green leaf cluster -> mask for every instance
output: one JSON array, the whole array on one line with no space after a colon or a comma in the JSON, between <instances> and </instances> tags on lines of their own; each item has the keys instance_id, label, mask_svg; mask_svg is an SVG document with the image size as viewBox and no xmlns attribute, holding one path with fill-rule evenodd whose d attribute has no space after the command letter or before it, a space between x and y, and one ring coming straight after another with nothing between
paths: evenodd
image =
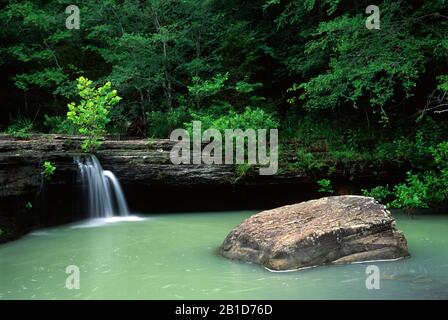
<instances>
[{"instance_id":1,"label":"green leaf cluster","mask_svg":"<svg viewBox=\"0 0 448 320\"><path fill-rule=\"evenodd\" d=\"M387 203L390 208L425 208L442 206L448 202L448 142L442 142L432 149L433 160L434 168L420 173L416 173L408 172L406 181L398 184L391 189L387 186L380 186L368 191L363 189L363 194L367 196L371 196L382 202L385 202L392 197L393 201Z\"/></svg>"},{"instance_id":2,"label":"green leaf cluster","mask_svg":"<svg viewBox=\"0 0 448 320\"><path fill-rule=\"evenodd\" d=\"M34 128L34 124L29 118L23 117L19 117L14 119L13 119L10 125L6 130L6 133L14 137L14 138L23 139L29 139Z\"/></svg>"},{"instance_id":3,"label":"green leaf cluster","mask_svg":"<svg viewBox=\"0 0 448 320\"><path fill-rule=\"evenodd\" d=\"M42 166L43 171L42 172L44 179L48 181L52 179L56 170L56 168L51 161L45 161Z\"/></svg>"},{"instance_id":4,"label":"green leaf cluster","mask_svg":"<svg viewBox=\"0 0 448 320\"><path fill-rule=\"evenodd\" d=\"M331 184L331 180L327 179L320 179L322 180L318 180L317 183L319 187L318 191L321 193L324 193L329 194L334 193L334 191Z\"/></svg>"},{"instance_id":5,"label":"green leaf cluster","mask_svg":"<svg viewBox=\"0 0 448 320\"><path fill-rule=\"evenodd\" d=\"M104 85L97 88L94 86L92 81L84 77L79 77L77 87L80 98L80 104L73 102L68 105L67 119L77 126L79 133L86 136L82 144L82 148L84 152L94 152L101 144L100 138L106 133L106 125L110 120L109 115L110 109L118 103L122 99L117 95L117 91L112 89L111 82L106 82Z\"/></svg>"}]
</instances>

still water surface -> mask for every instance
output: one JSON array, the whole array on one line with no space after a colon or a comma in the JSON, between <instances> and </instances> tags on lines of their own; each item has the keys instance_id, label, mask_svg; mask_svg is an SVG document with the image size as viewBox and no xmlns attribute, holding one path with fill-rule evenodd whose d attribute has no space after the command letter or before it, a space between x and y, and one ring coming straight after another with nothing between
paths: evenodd
<instances>
[{"instance_id":1,"label":"still water surface","mask_svg":"<svg viewBox=\"0 0 448 320\"><path fill-rule=\"evenodd\" d=\"M233 212L195 213L133 216L124 221L92 221L37 231L18 240L0 246L0 299L448 299L448 216L420 216L413 219L405 215L396 215L398 226L405 233L412 257L394 262L381 262L375 263L380 269L381 277L380 290L366 290L366 264L321 267L293 272L273 273L257 265L228 260L218 255L217 249L230 230L255 212ZM80 290L70 290L65 287L67 275L65 271L68 265L77 265L80 270Z\"/></svg>"}]
</instances>

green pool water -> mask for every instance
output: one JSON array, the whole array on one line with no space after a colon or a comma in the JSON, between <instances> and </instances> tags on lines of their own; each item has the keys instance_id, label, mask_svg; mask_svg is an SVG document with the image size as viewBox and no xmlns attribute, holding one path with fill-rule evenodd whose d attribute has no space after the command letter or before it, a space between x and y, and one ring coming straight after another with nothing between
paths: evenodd
<instances>
[{"instance_id":1,"label":"green pool water","mask_svg":"<svg viewBox=\"0 0 448 320\"><path fill-rule=\"evenodd\" d=\"M217 249L230 230L254 212L218 212L153 215L144 215L142 220L101 223L78 224L37 231L18 240L0 246L0 299L448 299L448 216L422 216L412 219L405 215L396 215L398 226L406 235L412 257L398 261L339 266L328 266L292 272L273 273L257 265L228 260L218 255ZM376 264L380 269L380 290L366 290L366 267L370 264ZM76 265L80 271L80 289L66 289L66 268L70 265Z\"/></svg>"}]
</instances>

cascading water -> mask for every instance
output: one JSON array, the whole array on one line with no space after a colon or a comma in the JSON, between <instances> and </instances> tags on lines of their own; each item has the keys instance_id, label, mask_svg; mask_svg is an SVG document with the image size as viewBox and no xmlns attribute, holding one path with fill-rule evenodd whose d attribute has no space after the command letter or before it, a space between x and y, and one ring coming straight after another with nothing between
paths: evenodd
<instances>
[{"instance_id":1,"label":"cascading water","mask_svg":"<svg viewBox=\"0 0 448 320\"><path fill-rule=\"evenodd\" d=\"M90 218L109 218L115 216L119 216L124 217L129 215L129 212L125 197L118 180L111 171L103 170L100 163L96 157L93 155L91 156L82 158L75 158L75 162L78 165L79 175L84 191L85 202L87 206L88 213Z\"/></svg>"}]
</instances>

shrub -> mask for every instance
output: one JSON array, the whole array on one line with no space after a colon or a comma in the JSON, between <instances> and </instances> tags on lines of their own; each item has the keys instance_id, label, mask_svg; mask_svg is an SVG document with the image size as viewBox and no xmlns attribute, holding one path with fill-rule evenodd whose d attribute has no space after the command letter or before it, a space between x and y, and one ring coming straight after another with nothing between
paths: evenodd
<instances>
[{"instance_id":1,"label":"shrub","mask_svg":"<svg viewBox=\"0 0 448 320\"><path fill-rule=\"evenodd\" d=\"M283 127L282 131L284 136L289 139L293 139L298 141L305 146L309 146L317 141L324 141L332 147L337 146L341 146L343 142L343 136L345 131L340 124L338 125L336 121L314 116L315 115L307 115L303 117L290 116L282 123Z\"/></svg>"},{"instance_id":2,"label":"shrub","mask_svg":"<svg viewBox=\"0 0 448 320\"><path fill-rule=\"evenodd\" d=\"M118 105L111 109L109 114L110 120L107 126L107 132L111 134L126 135L128 134L128 130L133 123L140 115L137 111L136 105L127 105L129 106L122 105Z\"/></svg>"},{"instance_id":3,"label":"shrub","mask_svg":"<svg viewBox=\"0 0 448 320\"><path fill-rule=\"evenodd\" d=\"M382 203L386 203L387 199L393 194L390 189L388 185L384 186L379 186L375 187L369 191L370 190L363 189L362 191L362 195L368 197L372 197Z\"/></svg>"},{"instance_id":4,"label":"shrub","mask_svg":"<svg viewBox=\"0 0 448 320\"><path fill-rule=\"evenodd\" d=\"M331 194L335 192L334 191L331 185L331 181L328 179L320 179L322 180L318 180L317 183L319 186L319 187L318 191L321 193Z\"/></svg>"},{"instance_id":5,"label":"shrub","mask_svg":"<svg viewBox=\"0 0 448 320\"><path fill-rule=\"evenodd\" d=\"M394 208L428 208L428 199L427 195L428 187L423 180L420 179L419 176L415 175L408 171L408 177L405 183L398 184L394 189L394 194L396 199L390 203L390 206Z\"/></svg>"},{"instance_id":6,"label":"shrub","mask_svg":"<svg viewBox=\"0 0 448 320\"><path fill-rule=\"evenodd\" d=\"M46 114L44 116L44 126L48 128L49 129L49 133L62 134L75 134L78 132L78 128L75 126L73 124L70 120L61 116L50 116Z\"/></svg>"},{"instance_id":7,"label":"shrub","mask_svg":"<svg viewBox=\"0 0 448 320\"><path fill-rule=\"evenodd\" d=\"M213 96L217 94L224 89L225 83L229 78L229 72L224 74L218 74L214 76L212 80L204 80L198 77L193 77L192 81L192 85L188 86L188 91L194 98L196 102L196 107L199 108L202 100L209 97Z\"/></svg>"},{"instance_id":8,"label":"shrub","mask_svg":"<svg viewBox=\"0 0 448 320\"><path fill-rule=\"evenodd\" d=\"M433 206L445 205L448 201L448 142L443 142L432 148L433 163L435 168L418 174L408 172L406 181L395 186L390 194L395 199L387 205L391 208L427 208ZM389 195L387 187L377 187L369 191L363 190L363 194L373 196L381 202Z\"/></svg>"},{"instance_id":9,"label":"shrub","mask_svg":"<svg viewBox=\"0 0 448 320\"><path fill-rule=\"evenodd\" d=\"M6 133L14 137L14 138L25 139L29 138L34 128L34 123L28 118L23 117L19 117L12 120L10 126L7 128Z\"/></svg>"},{"instance_id":10,"label":"shrub","mask_svg":"<svg viewBox=\"0 0 448 320\"><path fill-rule=\"evenodd\" d=\"M43 171L42 173L44 178L49 181L53 176L56 169L56 167L49 161L45 161L43 164Z\"/></svg>"},{"instance_id":11,"label":"shrub","mask_svg":"<svg viewBox=\"0 0 448 320\"><path fill-rule=\"evenodd\" d=\"M149 137L165 138L169 137L170 133L175 129L183 127L184 122L187 122L191 117L188 111L185 107L181 107L168 112L154 111L147 113L148 128L147 133Z\"/></svg>"},{"instance_id":12,"label":"shrub","mask_svg":"<svg viewBox=\"0 0 448 320\"><path fill-rule=\"evenodd\" d=\"M83 77L77 78L77 88L81 97L80 104L77 105L73 102L68 105L67 119L71 121L77 127L80 134L88 136L84 140L81 147L84 152L94 152L101 144L100 138L106 133L106 124L110 121L109 114L110 109L118 103L122 99L117 95L117 91L111 89L111 83L107 81L104 86L97 88L93 86L91 81Z\"/></svg>"},{"instance_id":13,"label":"shrub","mask_svg":"<svg viewBox=\"0 0 448 320\"><path fill-rule=\"evenodd\" d=\"M296 168L303 169L313 169L317 168L319 161L314 157L313 153L305 151L304 149L300 148L297 151L297 159L294 164L295 169Z\"/></svg>"},{"instance_id":14,"label":"shrub","mask_svg":"<svg viewBox=\"0 0 448 320\"><path fill-rule=\"evenodd\" d=\"M243 113L241 113L231 110L226 114L219 116L215 116L204 113L192 113L192 121L202 121L202 130L205 130L209 128L213 128L223 132L227 129L242 129L240 130L252 129L256 130L261 129L274 129L279 127L279 123L275 116L259 108L246 107ZM192 123L184 123L188 130L192 131Z\"/></svg>"}]
</instances>

